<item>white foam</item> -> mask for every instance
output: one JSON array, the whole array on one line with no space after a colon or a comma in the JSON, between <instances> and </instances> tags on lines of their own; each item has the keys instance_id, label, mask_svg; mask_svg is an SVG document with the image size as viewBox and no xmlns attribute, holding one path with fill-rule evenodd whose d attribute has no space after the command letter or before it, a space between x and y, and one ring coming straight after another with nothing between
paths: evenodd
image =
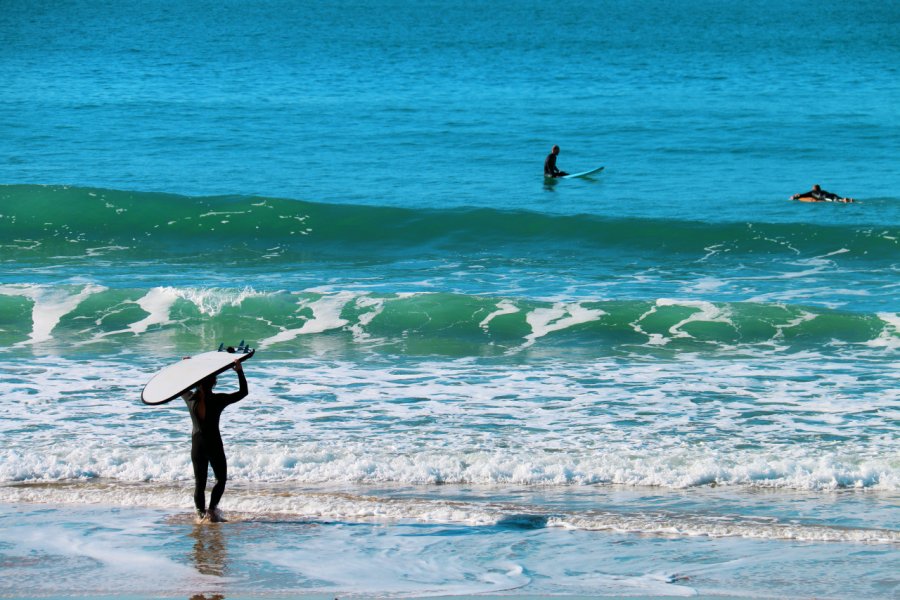
<instances>
[{"instance_id":1,"label":"white foam","mask_svg":"<svg viewBox=\"0 0 900 600\"><path fill-rule=\"evenodd\" d=\"M171 322L169 316L171 308L179 297L179 295L173 288L158 288L152 289L144 296L136 302L149 315L140 321L133 323L129 325L129 330L136 335L146 332L151 325L165 325Z\"/></svg>"},{"instance_id":2,"label":"white foam","mask_svg":"<svg viewBox=\"0 0 900 600\"><path fill-rule=\"evenodd\" d=\"M389 540L367 537L361 539L355 535L344 544L335 544L333 539L326 540L319 537L306 541L301 549L271 549L255 554L252 558L276 565L283 570L297 570L299 564L304 578L318 583L317 589L326 590L340 589L345 594L369 596L373 590L378 590L378 595L423 597L434 596L468 596L474 594L497 593L523 587L531 581L520 564L498 557L485 557L475 561L465 552L449 550L461 540L441 540L439 535L429 540L427 550L422 548L423 541L415 536L392 536ZM343 537L348 535L343 532L334 532Z\"/></svg>"},{"instance_id":3,"label":"white foam","mask_svg":"<svg viewBox=\"0 0 900 600\"><path fill-rule=\"evenodd\" d=\"M496 310L487 315L479 324L480 327L487 330L491 321L495 318L503 315L514 314L521 310L508 300L501 300L496 306Z\"/></svg>"},{"instance_id":4,"label":"white foam","mask_svg":"<svg viewBox=\"0 0 900 600\"><path fill-rule=\"evenodd\" d=\"M723 244L716 244L703 248L708 253L696 261L698 262L704 262L715 255L720 253L724 246Z\"/></svg>"},{"instance_id":5,"label":"white foam","mask_svg":"<svg viewBox=\"0 0 900 600\"><path fill-rule=\"evenodd\" d=\"M708 296L726 286L728 282L718 278L709 276L700 277L693 281L688 285L683 286L683 292L689 294L700 296L704 295Z\"/></svg>"},{"instance_id":6,"label":"white foam","mask_svg":"<svg viewBox=\"0 0 900 600\"><path fill-rule=\"evenodd\" d=\"M231 476L237 480L265 482L461 483L542 486L615 484L686 488L709 485L814 490L853 488L900 491L895 439L890 436L897 418L898 391L869 382L893 378L896 365L797 354L787 363L779 352L740 360L685 357L678 364L661 361L624 363L609 358L579 365L551 364L519 366L466 360L360 364L318 359L280 361L256 358L247 365L251 396L227 410L222 420ZM158 367L155 362L75 361L49 357L0 363L0 398L6 398L0 434L6 442L0 453L0 482L103 477L121 481L179 481L191 478L187 448L190 422L182 402L155 408L140 405L139 389ZM237 383L232 375L219 381L224 391L234 388Z\"/></svg>"},{"instance_id":7,"label":"white foam","mask_svg":"<svg viewBox=\"0 0 900 600\"><path fill-rule=\"evenodd\" d=\"M4 576L0 581L0 595L7 597L106 597L112 595L182 595L188 590L220 589L224 579L195 569L180 556L172 556L147 541L158 533L158 527L143 513L131 514L126 517L115 510L82 511L75 517L65 512L45 509L37 514L20 510L14 522L8 522L0 535L0 541L6 557L27 556L38 558L21 562L15 559L4 561ZM36 569L42 574L38 577L31 577Z\"/></svg>"},{"instance_id":8,"label":"white foam","mask_svg":"<svg viewBox=\"0 0 900 600\"><path fill-rule=\"evenodd\" d=\"M737 537L752 539L773 539L809 542L847 542L881 544L894 544L900 542L900 531L885 529L858 529L774 522L770 520L752 519L730 516L675 515L667 513L650 514L644 513L629 514L613 513L598 513L584 516L580 515L573 517L566 516L552 517L547 525L582 530L609 531L670 536Z\"/></svg>"},{"instance_id":9,"label":"white foam","mask_svg":"<svg viewBox=\"0 0 900 600\"><path fill-rule=\"evenodd\" d=\"M12 244L0 244L0 248L11 248L15 250L33 250L41 246L42 242L35 240L14 239ZM12 220L14 223L15 219L13 216Z\"/></svg>"},{"instance_id":10,"label":"white foam","mask_svg":"<svg viewBox=\"0 0 900 600\"><path fill-rule=\"evenodd\" d=\"M28 298L33 301L32 314L32 321L33 325L28 340L20 342L17 346L39 343L52 339L52 332L62 318L77 308L84 300L92 295L103 291L108 288L93 284L87 284L73 291L71 286L55 286L26 284L22 285L0 285L0 295L21 296Z\"/></svg>"},{"instance_id":11,"label":"white foam","mask_svg":"<svg viewBox=\"0 0 900 600\"><path fill-rule=\"evenodd\" d=\"M239 307L246 299L267 295L263 292L258 292L249 286L238 290L215 288L167 288L157 288L173 294L194 304L201 313L208 316L214 316L221 313L224 307Z\"/></svg>"},{"instance_id":12,"label":"white foam","mask_svg":"<svg viewBox=\"0 0 900 600\"><path fill-rule=\"evenodd\" d=\"M650 309L641 314L637 319L629 324L635 332L648 337L646 344L652 346L664 346L670 341L669 338L657 333L649 333L640 326L642 321L656 312L658 308L658 304L654 304Z\"/></svg>"},{"instance_id":13,"label":"white foam","mask_svg":"<svg viewBox=\"0 0 900 600\"><path fill-rule=\"evenodd\" d=\"M698 309L695 313L687 317L669 328L669 332L674 337L692 337L687 333L682 331L682 327L692 322L719 322L733 325L729 318L730 311L720 309L711 302L691 300L678 300L661 298L657 300L656 306L680 306Z\"/></svg>"},{"instance_id":14,"label":"white foam","mask_svg":"<svg viewBox=\"0 0 900 600\"><path fill-rule=\"evenodd\" d=\"M258 294L249 288L236 292L212 288L206 289L178 288L167 286L161 286L149 289L146 294L133 303L137 305L148 314L142 319L131 324L125 329L99 333L79 345L90 344L108 337L124 333L130 333L137 335L145 333L151 326L165 326L173 323L170 315L174 305L180 298L192 303L203 313L209 315L218 314L224 306L239 306L244 299Z\"/></svg>"},{"instance_id":15,"label":"white foam","mask_svg":"<svg viewBox=\"0 0 900 600\"><path fill-rule=\"evenodd\" d=\"M581 324L598 320L602 316L606 314L604 310L587 308L578 303L565 303L559 302L548 308L537 308L527 314L525 319L533 331L525 337L525 342L522 347L527 347L532 345L540 338L550 333L566 329Z\"/></svg>"},{"instance_id":16,"label":"white foam","mask_svg":"<svg viewBox=\"0 0 900 600\"><path fill-rule=\"evenodd\" d=\"M873 347L883 348L894 351L900 348L900 313L891 313L883 312L876 315L884 322L885 326L882 331L876 339L866 342L866 345Z\"/></svg>"},{"instance_id":17,"label":"white foam","mask_svg":"<svg viewBox=\"0 0 900 600\"><path fill-rule=\"evenodd\" d=\"M128 250L130 248L126 246L113 245L109 245L111 246L106 246L90 248L87 248L85 252L85 256L92 258L102 256L108 253L118 251L124 250Z\"/></svg>"},{"instance_id":18,"label":"white foam","mask_svg":"<svg viewBox=\"0 0 900 600\"><path fill-rule=\"evenodd\" d=\"M837 309L847 303L843 300L834 300L834 289L830 287L792 287L784 290L755 295L747 299L747 302L763 304L770 303L808 305L812 304L832 309ZM866 295L857 292L853 295Z\"/></svg>"},{"instance_id":19,"label":"white foam","mask_svg":"<svg viewBox=\"0 0 900 600\"><path fill-rule=\"evenodd\" d=\"M666 536L792 540L807 542L845 542L879 544L900 544L900 531L881 528L834 527L815 523L784 522L770 517L757 517L728 514L637 510L633 507L622 511L573 510L559 509L549 512L546 507L508 502L488 502L476 500L447 500L440 498L360 495L356 493L277 486L271 487L254 487L231 483L221 505L230 518L238 521L261 516L272 518L295 518L367 522L415 522L485 526L516 522L528 527L543 526L585 531L601 531ZM108 505L163 508L190 511L192 506L190 481L178 486L151 483L129 484L102 481L43 485L0 485L0 503Z\"/></svg>"},{"instance_id":20,"label":"white foam","mask_svg":"<svg viewBox=\"0 0 900 600\"><path fill-rule=\"evenodd\" d=\"M227 216L245 214L251 211L209 211L198 216L198 218L214 217L219 216ZM226 220L222 222L227 222Z\"/></svg>"},{"instance_id":21,"label":"white foam","mask_svg":"<svg viewBox=\"0 0 900 600\"><path fill-rule=\"evenodd\" d=\"M381 298L373 298L364 293L357 297L355 303L358 308L365 310L365 312L360 313L355 324L350 327L350 329L356 342L371 341L371 334L367 332L365 328L384 310L385 304L385 299Z\"/></svg>"},{"instance_id":22,"label":"white foam","mask_svg":"<svg viewBox=\"0 0 900 600\"><path fill-rule=\"evenodd\" d=\"M258 347L262 349L272 345L289 341L301 335L315 334L334 329L338 329L347 325L348 321L340 317L340 313L345 305L357 295L352 292L340 292L335 294L321 297L315 300L303 299L298 303L299 309L308 308L313 312L312 317L306 319L302 326L298 328L282 328L279 333L259 341Z\"/></svg>"}]
</instances>

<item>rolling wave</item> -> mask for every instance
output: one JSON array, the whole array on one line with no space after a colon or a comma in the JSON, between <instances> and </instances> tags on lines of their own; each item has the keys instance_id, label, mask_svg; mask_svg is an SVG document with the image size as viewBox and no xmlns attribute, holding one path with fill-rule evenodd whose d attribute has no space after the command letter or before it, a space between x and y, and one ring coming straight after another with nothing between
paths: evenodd
<instances>
[{"instance_id":1,"label":"rolling wave","mask_svg":"<svg viewBox=\"0 0 900 600\"><path fill-rule=\"evenodd\" d=\"M325 204L287 199L235 196L202 197L57 186L0 185L0 238L5 256L18 259L80 255L88 257L113 250L121 258L146 258L190 255L213 249L216 255L250 261L308 258L312 254L389 253L424 246L458 250L490 248L495 251L533 247L534 254L545 254L547 247L577 247L583 252L631 249L643 253L687 253L701 256L714 252L744 255L829 253L841 248L844 259L876 260L896 255L900 234L895 227L836 226L762 223L712 223L659 219L617 219L591 215L561 216L531 212L473 208L442 210Z\"/></svg>"},{"instance_id":2,"label":"rolling wave","mask_svg":"<svg viewBox=\"0 0 900 600\"><path fill-rule=\"evenodd\" d=\"M449 293L382 294L369 292L257 291L250 288L239 289L162 287L114 289L94 284L0 284L0 344L13 349L49 345L64 353L81 349L117 352L162 336L167 345L190 352L218 345L221 340L247 339L259 348L278 353L294 353L315 338L327 337L353 347L376 347L397 353L474 355L501 354L539 347L598 354L637 347L688 351L760 344L805 348L833 344L863 344L895 348L900 340L900 321L895 313L853 313L818 307L752 302L713 302L678 299L584 301L558 302Z\"/></svg>"}]
</instances>

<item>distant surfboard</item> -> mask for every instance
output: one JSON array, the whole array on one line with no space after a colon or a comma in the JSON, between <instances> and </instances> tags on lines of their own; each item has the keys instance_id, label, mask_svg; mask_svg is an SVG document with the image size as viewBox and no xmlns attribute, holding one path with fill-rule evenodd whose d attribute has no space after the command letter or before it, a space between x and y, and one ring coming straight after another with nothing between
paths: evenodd
<instances>
[{"instance_id":1,"label":"distant surfboard","mask_svg":"<svg viewBox=\"0 0 900 600\"><path fill-rule=\"evenodd\" d=\"M194 387L204 378L224 372L233 366L235 360L242 362L252 357L255 351L242 343L237 348L220 346L218 351L202 353L169 365L157 372L144 387L141 397L143 403L150 405L159 405L168 402Z\"/></svg>"},{"instance_id":2,"label":"distant surfboard","mask_svg":"<svg viewBox=\"0 0 900 600\"><path fill-rule=\"evenodd\" d=\"M802 202L807 202L811 203L820 202L848 203L852 203L856 202L853 198L838 198L826 197L818 198L810 196L801 196L796 198L791 197L790 199Z\"/></svg>"},{"instance_id":3,"label":"distant surfboard","mask_svg":"<svg viewBox=\"0 0 900 600\"><path fill-rule=\"evenodd\" d=\"M587 177L591 175L596 174L602 171L606 166L601 166L591 170L578 173L571 174L561 177L569 179L573 178L580 178Z\"/></svg>"}]
</instances>

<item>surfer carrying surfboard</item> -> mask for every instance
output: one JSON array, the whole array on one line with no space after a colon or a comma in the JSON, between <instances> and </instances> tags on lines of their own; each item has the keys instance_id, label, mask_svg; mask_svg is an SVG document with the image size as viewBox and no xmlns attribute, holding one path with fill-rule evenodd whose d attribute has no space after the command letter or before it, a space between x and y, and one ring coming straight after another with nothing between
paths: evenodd
<instances>
[{"instance_id":1,"label":"surfer carrying surfboard","mask_svg":"<svg viewBox=\"0 0 900 600\"><path fill-rule=\"evenodd\" d=\"M221 522L225 520L218 506L224 491L227 479L227 463L219 427L221 414L227 406L239 401L248 395L248 385L239 360L235 360L233 368L237 373L239 381L239 390L231 393L216 393L212 391L217 382L216 376L212 375L200 381L198 387L181 395L189 409L193 426L192 435L191 457L195 478L195 486L194 499L198 520L202 522ZM212 490L208 509L205 500L205 491L210 465L217 480Z\"/></svg>"},{"instance_id":2,"label":"surfer carrying surfboard","mask_svg":"<svg viewBox=\"0 0 900 600\"><path fill-rule=\"evenodd\" d=\"M551 152L545 160L544 167L544 176L550 178L557 178L565 176L569 174L558 169L556 165L556 160L561 148L557 145L552 146Z\"/></svg>"}]
</instances>

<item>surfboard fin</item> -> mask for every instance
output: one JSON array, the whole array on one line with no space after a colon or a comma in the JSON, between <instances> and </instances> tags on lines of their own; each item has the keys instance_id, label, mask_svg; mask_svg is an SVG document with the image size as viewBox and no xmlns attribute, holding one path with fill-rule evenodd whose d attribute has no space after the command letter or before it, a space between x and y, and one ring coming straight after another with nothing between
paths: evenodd
<instances>
[{"instance_id":1,"label":"surfboard fin","mask_svg":"<svg viewBox=\"0 0 900 600\"><path fill-rule=\"evenodd\" d=\"M249 354L251 351L249 344L245 343L245 340L241 340L237 347L231 346L225 347L224 342L219 345L218 352L238 353Z\"/></svg>"}]
</instances>

